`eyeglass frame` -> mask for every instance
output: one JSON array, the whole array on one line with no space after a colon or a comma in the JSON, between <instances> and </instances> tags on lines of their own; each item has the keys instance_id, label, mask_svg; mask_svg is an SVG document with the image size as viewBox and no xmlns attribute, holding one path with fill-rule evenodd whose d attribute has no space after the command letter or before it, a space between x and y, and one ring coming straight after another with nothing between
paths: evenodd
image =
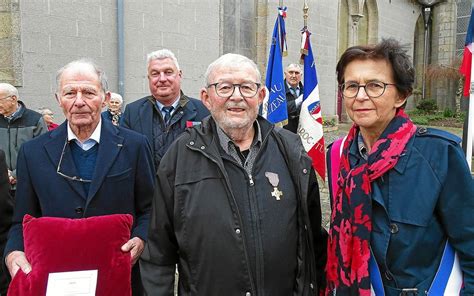
<instances>
[{"instance_id":1,"label":"eyeglass frame","mask_svg":"<svg viewBox=\"0 0 474 296\"><path fill-rule=\"evenodd\" d=\"M59 162L58 161L57 171L56 169L57 174L69 180L73 181L77 181L83 183L91 183L92 181L93 180L84 179L80 177L74 176L70 176L65 174L60 171L60 167L62 163L63 157L65 153L67 144L70 142L66 139L65 143L63 147Z\"/></svg>"},{"instance_id":2,"label":"eyeglass frame","mask_svg":"<svg viewBox=\"0 0 474 296\"><path fill-rule=\"evenodd\" d=\"M258 90L259 90L262 84L261 83L253 82L247 82L238 84L230 83L229 84L233 86L233 90L231 94L227 96L221 96L218 91L217 89L217 85L220 84L225 83L227 82L217 82L215 83L209 84L206 86L208 89L213 86L218 97L225 99L230 99L228 98L232 97L235 92L237 86L239 88L239 92L242 97L246 99L252 98L256 95L258 94ZM244 84L254 84L258 87L257 88L255 92L256 93L251 96L247 96L241 93L241 86Z\"/></svg>"},{"instance_id":3,"label":"eyeglass frame","mask_svg":"<svg viewBox=\"0 0 474 296\"><path fill-rule=\"evenodd\" d=\"M339 87L344 98L345 97L351 99L352 99L356 98L359 92L361 87L365 89L364 90L367 96L372 99L378 98L382 96L385 92L387 88L388 85L398 85L395 83L387 83L380 81L371 81L363 85L361 84L355 83L353 83L358 85L358 88L356 94L353 96L348 96L344 95L344 87L346 83L340 84ZM369 95L366 88L368 84L372 84L370 83L380 83L384 85L384 86L383 90L381 94L377 96L373 96Z\"/></svg>"},{"instance_id":4,"label":"eyeglass frame","mask_svg":"<svg viewBox=\"0 0 474 296\"><path fill-rule=\"evenodd\" d=\"M5 100L14 96L15 95L10 95L8 96L7 96L3 98L0 99L0 101L1 101Z\"/></svg>"}]
</instances>

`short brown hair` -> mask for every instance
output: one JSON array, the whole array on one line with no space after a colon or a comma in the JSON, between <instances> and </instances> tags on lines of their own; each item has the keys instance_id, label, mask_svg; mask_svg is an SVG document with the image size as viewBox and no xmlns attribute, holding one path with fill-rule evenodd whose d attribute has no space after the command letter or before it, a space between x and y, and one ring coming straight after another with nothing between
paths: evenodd
<instances>
[{"instance_id":1,"label":"short brown hair","mask_svg":"<svg viewBox=\"0 0 474 296\"><path fill-rule=\"evenodd\" d=\"M412 93L415 74L409 55L408 57L406 46L402 45L396 40L392 38L384 39L379 43L374 45L363 45L350 47L343 53L336 67L338 84L340 85L344 83L344 73L346 68L349 63L355 60L360 60L379 59L386 60L392 66L395 83L398 90L404 97L408 97Z\"/></svg>"}]
</instances>

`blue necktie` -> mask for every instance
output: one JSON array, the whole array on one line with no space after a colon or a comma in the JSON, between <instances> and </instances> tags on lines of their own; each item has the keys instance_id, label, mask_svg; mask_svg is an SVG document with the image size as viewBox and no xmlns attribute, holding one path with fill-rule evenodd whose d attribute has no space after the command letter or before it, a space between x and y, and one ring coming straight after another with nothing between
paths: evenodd
<instances>
[{"instance_id":1,"label":"blue necktie","mask_svg":"<svg viewBox=\"0 0 474 296\"><path fill-rule=\"evenodd\" d=\"M165 113L164 120L165 125L168 125L169 121L171 117L171 114L174 108L173 106L164 106L162 109L163 112Z\"/></svg>"}]
</instances>

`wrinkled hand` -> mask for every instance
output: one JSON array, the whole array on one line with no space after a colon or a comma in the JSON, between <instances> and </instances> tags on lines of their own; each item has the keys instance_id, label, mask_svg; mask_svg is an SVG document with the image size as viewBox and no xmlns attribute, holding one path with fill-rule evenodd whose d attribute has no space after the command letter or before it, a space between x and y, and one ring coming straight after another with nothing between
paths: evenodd
<instances>
[{"instance_id":1,"label":"wrinkled hand","mask_svg":"<svg viewBox=\"0 0 474 296\"><path fill-rule=\"evenodd\" d=\"M28 262L24 252L20 251L14 251L10 253L9 253L5 259L6 265L9 271L12 278L15 276L19 269L20 269L26 274L27 274L32 271L31 270L31 266L29 262Z\"/></svg>"},{"instance_id":2,"label":"wrinkled hand","mask_svg":"<svg viewBox=\"0 0 474 296\"><path fill-rule=\"evenodd\" d=\"M124 252L130 252L132 265L134 265L142 253L144 249L144 244L145 244L143 240L137 237L134 237L131 239L120 248Z\"/></svg>"}]
</instances>

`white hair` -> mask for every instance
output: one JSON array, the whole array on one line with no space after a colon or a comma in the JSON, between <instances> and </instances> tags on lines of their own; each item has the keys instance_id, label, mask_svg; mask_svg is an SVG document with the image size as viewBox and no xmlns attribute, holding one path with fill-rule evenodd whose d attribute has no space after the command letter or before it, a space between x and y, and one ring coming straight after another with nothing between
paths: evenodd
<instances>
[{"instance_id":1,"label":"white hair","mask_svg":"<svg viewBox=\"0 0 474 296\"><path fill-rule=\"evenodd\" d=\"M172 60L178 70L180 70L180 68L176 57L173 52L167 49L163 49L155 51L154 51L148 54L147 57L147 69L152 61L155 60L160 60L168 58Z\"/></svg>"},{"instance_id":2,"label":"white hair","mask_svg":"<svg viewBox=\"0 0 474 296\"><path fill-rule=\"evenodd\" d=\"M302 71L302 69L300 65L298 64L293 63L289 64L285 69L285 72L287 72L289 68L294 67L292 68L297 68L301 73Z\"/></svg>"},{"instance_id":3,"label":"white hair","mask_svg":"<svg viewBox=\"0 0 474 296\"><path fill-rule=\"evenodd\" d=\"M37 112L41 114L42 115L53 114L52 110L46 107L42 107L38 108Z\"/></svg>"},{"instance_id":4,"label":"white hair","mask_svg":"<svg viewBox=\"0 0 474 296\"><path fill-rule=\"evenodd\" d=\"M2 90L6 92L7 96L17 96L15 97L19 98L19 94L17 88L12 85L8 83L0 83L0 90Z\"/></svg>"},{"instance_id":5,"label":"white hair","mask_svg":"<svg viewBox=\"0 0 474 296\"><path fill-rule=\"evenodd\" d=\"M97 75L99 79L100 85L104 93L106 93L108 88L107 78L104 71L95 64L92 60L85 58L77 60L76 60L69 63L60 69L58 71L56 76L57 90L59 94L59 90L61 77L65 70L67 70L71 68L78 67L85 65L92 68L93 70Z\"/></svg>"},{"instance_id":6,"label":"white hair","mask_svg":"<svg viewBox=\"0 0 474 296\"><path fill-rule=\"evenodd\" d=\"M123 99L121 95L117 93L111 92L111 99L114 99L119 101L121 105L122 103L123 105Z\"/></svg>"},{"instance_id":7,"label":"white hair","mask_svg":"<svg viewBox=\"0 0 474 296\"><path fill-rule=\"evenodd\" d=\"M257 76L257 83L261 83L261 75L255 62L248 58L239 54L229 53L223 55L209 65L205 73L205 86L212 82L209 80L210 76L215 69L223 67L240 67L245 64L250 66L255 72Z\"/></svg>"}]
</instances>

